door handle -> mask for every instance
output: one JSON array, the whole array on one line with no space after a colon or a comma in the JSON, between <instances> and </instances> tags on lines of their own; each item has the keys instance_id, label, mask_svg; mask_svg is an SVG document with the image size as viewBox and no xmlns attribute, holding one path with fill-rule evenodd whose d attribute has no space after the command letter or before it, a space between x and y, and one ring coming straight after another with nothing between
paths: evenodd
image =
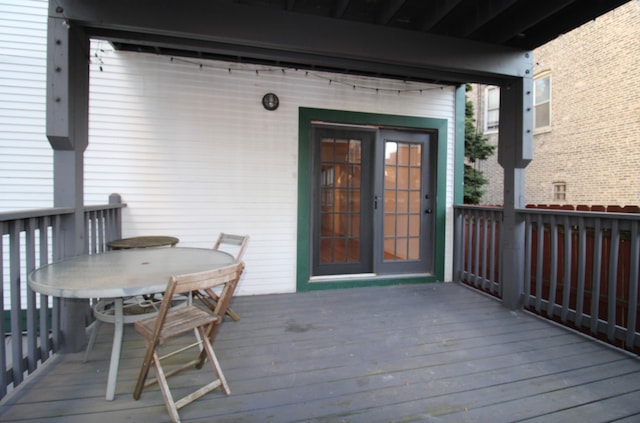
<instances>
[{"instance_id":1,"label":"door handle","mask_svg":"<svg viewBox=\"0 0 640 423\"><path fill-rule=\"evenodd\" d=\"M426 210L425 208L425 214L430 214L432 213L432 209L431 208L427 208Z\"/></svg>"}]
</instances>

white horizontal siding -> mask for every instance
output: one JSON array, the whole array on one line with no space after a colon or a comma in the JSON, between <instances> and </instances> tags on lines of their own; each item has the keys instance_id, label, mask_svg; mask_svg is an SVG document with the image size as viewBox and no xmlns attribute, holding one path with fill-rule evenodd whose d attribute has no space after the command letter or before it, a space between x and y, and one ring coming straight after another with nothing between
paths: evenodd
<instances>
[{"instance_id":1,"label":"white horizontal siding","mask_svg":"<svg viewBox=\"0 0 640 423\"><path fill-rule=\"evenodd\" d=\"M46 39L47 1L25 1L18 2L0 1L0 188L0 210L13 210L46 207L52 206L53 194L53 154L46 138L45 104L46 94Z\"/></svg>"},{"instance_id":2,"label":"white horizontal siding","mask_svg":"<svg viewBox=\"0 0 640 423\"><path fill-rule=\"evenodd\" d=\"M443 118L450 120L449 135L453 141L454 88L298 70L181 59L154 55L111 51L105 43L95 43L94 50L99 51L99 61L92 54L90 140L86 154L85 201L100 203L112 192L119 192L128 206L124 213L124 235L167 234L179 237L181 246L210 247L220 231L250 234L251 240L246 255L247 271L239 288L239 294L252 294L295 291L296 258L298 109L304 107ZM267 91L279 95L280 106L276 112L267 112L261 105L261 98ZM449 152L450 171L448 186L452 187L453 148ZM448 204L452 203L452 194L448 193Z\"/></svg>"},{"instance_id":3,"label":"white horizontal siding","mask_svg":"<svg viewBox=\"0 0 640 423\"><path fill-rule=\"evenodd\" d=\"M189 60L146 54L114 52L106 41L92 43L89 145L85 154L85 204L104 204L111 193L119 193L128 205L123 214L124 235L165 234L180 237L180 246L211 247L219 232L247 233L252 237L246 253L247 270L239 288L240 295L295 291L296 262L298 110L302 107L441 118L450 120L446 209L451 210L453 183L454 88L378 79L248 65ZM0 1L0 179L2 183L0 210L48 207L52 205L52 153L45 134L46 1ZM263 94L274 91L280 98L280 108L270 113L260 106ZM449 238L445 257L452 255Z\"/></svg>"}]
</instances>

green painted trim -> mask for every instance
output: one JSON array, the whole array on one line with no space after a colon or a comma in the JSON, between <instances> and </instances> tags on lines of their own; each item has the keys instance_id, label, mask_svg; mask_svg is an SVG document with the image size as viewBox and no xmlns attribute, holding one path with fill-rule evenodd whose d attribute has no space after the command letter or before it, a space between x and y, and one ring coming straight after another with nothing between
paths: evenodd
<instances>
[{"instance_id":1,"label":"green painted trim","mask_svg":"<svg viewBox=\"0 0 640 423\"><path fill-rule=\"evenodd\" d=\"M466 87L464 84L457 87L455 101L455 123L454 156L454 204L464 204L464 142L465 120Z\"/></svg>"},{"instance_id":2,"label":"green painted trim","mask_svg":"<svg viewBox=\"0 0 640 423\"><path fill-rule=\"evenodd\" d=\"M296 278L298 291L374 286L444 281L444 254L446 219L447 131L448 119L442 119L331 110L307 108L299 108L298 183L297 256ZM435 242L434 275L425 276L419 275L387 275L369 278L349 278L327 281L310 281L310 203L311 170L311 125L313 121L358 125L369 125L424 130L436 130L438 134L437 145L437 179L435 217Z\"/></svg>"},{"instance_id":3,"label":"green painted trim","mask_svg":"<svg viewBox=\"0 0 640 423\"><path fill-rule=\"evenodd\" d=\"M342 289L377 286L385 286L406 284L429 283L441 282L443 279L436 276L409 275L387 275L373 278L359 278L324 281L306 281L304 291L319 290Z\"/></svg>"}]
</instances>

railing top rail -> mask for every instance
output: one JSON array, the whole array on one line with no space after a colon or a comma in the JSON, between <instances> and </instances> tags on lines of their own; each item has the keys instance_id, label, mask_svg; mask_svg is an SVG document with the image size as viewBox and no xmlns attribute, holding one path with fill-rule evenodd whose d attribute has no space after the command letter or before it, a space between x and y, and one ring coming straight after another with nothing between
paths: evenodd
<instances>
[{"instance_id":1,"label":"railing top rail","mask_svg":"<svg viewBox=\"0 0 640 423\"><path fill-rule=\"evenodd\" d=\"M76 210L72 207L54 207L50 208L32 209L0 212L0 222L5 222L9 221L40 217L49 216L55 216L69 214L71 214ZM84 211L86 212L117 209L126 207L127 203L109 203L111 204L93 205L85 206Z\"/></svg>"},{"instance_id":2,"label":"railing top rail","mask_svg":"<svg viewBox=\"0 0 640 423\"><path fill-rule=\"evenodd\" d=\"M591 218L625 220L631 221L640 220L640 213L629 213L609 211L608 212L602 211L571 210L555 208L544 208L529 207L516 209L517 213L527 214L548 215L558 215ZM457 210L499 211L503 211L503 207L499 206L467 205L458 204L453 206Z\"/></svg>"},{"instance_id":3,"label":"railing top rail","mask_svg":"<svg viewBox=\"0 0 640 423\"><path fill-rule=\"evenodd\" d=\"M102 205L95 205L85 206L84 209L85 212L90 211L108 210L127 207L127 203L108 203L110 204Z\"/></svg>"},{"instance_id":4,"label":"railing top rail","mask_svg":"<svg viewBox=\"0 0 640 423\"><path fill-rule=\"evenodd\" d=\"M36 217L51 216L71 214L76 210L71 207L53 207L55 208L32 209L28 210L8 211L4 212L0 212L0 222L24 219Z\"/></svg>"},{"instance_id":5,"label":"railing top rail","mask_svg":"<svg viewBox=\"0 0 640 423\"><path fill-rule=\"evenodd\" d=\"M456 209L484 210L487 211L496 211L500 212L504 210L505 209L501 206L492 206L474 205L460 204L456 204L453 206L455 210Z\"/></svg>"},{"instance_id":6,"label":"railing top rail","mask_svg":"<svg viewBox=\"0 0 640 423\"><path fill-rule=\"evenodd\" d=\"M636 220L640 221L640 214L636 213L606 212L584 211L557 209L525 208L527 209L517 209L515 212L525 214L552 215L574 216L577 217L593 218L606 219L627 220L631 221Z\"/></svg>"}]
</instances>

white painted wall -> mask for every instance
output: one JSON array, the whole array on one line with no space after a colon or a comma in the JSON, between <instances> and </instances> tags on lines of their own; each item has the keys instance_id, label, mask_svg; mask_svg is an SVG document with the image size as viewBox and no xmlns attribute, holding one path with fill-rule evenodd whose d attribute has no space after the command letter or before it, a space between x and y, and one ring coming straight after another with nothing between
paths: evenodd
<instances>
[{"instance_id":1,"label":"white painted wall","mask_svg":"<svg viewBox=\"0 0 640 423\"><path fill-rule=\"evenodd\" d=\"M128 205L123 214L123 236L165 234L180 237L180 246L211 248L219 232L247 233L251 238L245 257L247 268L238 290L239 295L295 291L298 140L298 108L305 107L449 119L449 140L447 186L447 213L446 280L451 279L453 178L454 88L289 69L175 58L154 55L113 51L108 43L100 41L92 43L89 146L85 155L85 204L105 204L110 193L119 193ZM32 71L37 89L27 90L33 101L24 107L29 118L1 120L0 133L2 191L0 209L49 207L52 201L51 152L45 136L44 95L44 60L46 49L46 2L34 2L28 12L38 15L36 28L24 30L28 36L2 44L2 63L25 43L30 43L37 60L20 59L13 67L0 64L2 73L21 82ZM261 98L266 92L275 92L280 99L280 108L272 113L262 108ZM20 104L23 88L7 88L3 82L1 93L15 91L13 102Z\"/></svg>"},{"instance_id":2,"label":"white painted wall","mask_svg":"<svg viewBox=\"0 0 640 423\"><path fill-rule=\"evenodd\" d=\"M239 294L295 291L298 140L298 108L305 107L444 118L450 119L451 145L453 140L454 89L427 85L287 69L194 60L110 50L108 43L94 43L98 57L92 56L91 75L90 144L86 153L86 203L102 203L111 192L120 193L128 206L124 211L124 235L169 234L181 238L180 246L209 247L220 231L250 234L251 240L246 255L247 269L239 288ZM268 92L274 92L280 97L280 107L273 113L261 107L261 97Z\"/></svg>"},{"instance_id":3,"label":"white painted wall","mask_svg":"<svg viewBox=\"0 0 640 423\"><path fill-rule=\"evenodd\" d=\"M0 1L0 210L12 210L51 207L53 200L53 155L46 137L45 123L46 69L47 0L28 1L8 0Z\"/></svg>"}]
</instances>

